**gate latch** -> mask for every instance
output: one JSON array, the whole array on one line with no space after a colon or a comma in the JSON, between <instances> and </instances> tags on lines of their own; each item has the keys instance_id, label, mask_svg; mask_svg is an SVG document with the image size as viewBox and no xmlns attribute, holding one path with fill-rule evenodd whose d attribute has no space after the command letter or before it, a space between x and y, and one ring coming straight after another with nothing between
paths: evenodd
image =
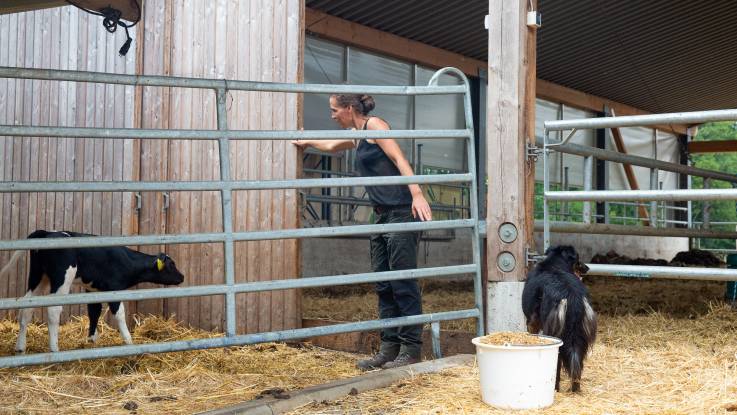
<instances>
[{"instance_id":1,"label":"gate latch","mask_svg":"<svg viewBox=\"0 0 737 415\"><path fill-rule=\"evenodd\" d=\"M525 250L526 263L528 267L534 265L539 262L543 260L545 257L545 255L541 255L535 251L531 250L528 246Z\"/></svg>"}]
</instances>

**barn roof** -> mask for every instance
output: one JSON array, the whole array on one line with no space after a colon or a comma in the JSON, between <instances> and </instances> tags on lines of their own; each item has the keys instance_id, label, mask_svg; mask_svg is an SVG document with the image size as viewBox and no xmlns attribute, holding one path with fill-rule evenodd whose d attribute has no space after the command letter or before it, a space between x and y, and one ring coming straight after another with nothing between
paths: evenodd
<instances>
[{"instance_id":1,"label":"barn roof","mask_svg":"<svg viewBox=\"0 0 737 415\"><path fill-rule=\"evenodd\" d=\"M734 80L734 73L737 68L737 36L733 28L737 18L737 2L726 0L695 2L687 0L622 0L613 2L600 0L539 0L539 7L542 17L542 27L538 32L538 78L655 113L730 108L737 108L737 84ZM306 6L331 15L480 60L487 60L487 33L483 25L484 17L488 12L488 0L414 0L377 2L373 0L306 0Z\"/></svg>"}]
</instances>

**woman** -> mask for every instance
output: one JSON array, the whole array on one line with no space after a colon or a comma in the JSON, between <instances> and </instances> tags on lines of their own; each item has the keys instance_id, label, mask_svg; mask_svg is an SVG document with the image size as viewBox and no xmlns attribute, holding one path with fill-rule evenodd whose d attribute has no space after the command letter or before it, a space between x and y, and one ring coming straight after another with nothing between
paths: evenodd
<instances>
[{"instance_id":1,"label":"woman","mask_svg":"<svg viewBox=\"0 0 737 415\"><path fill-rule=\"evenodd\" d=\"M361 176L412 176L413 172L395 139L363 139L358 141L350 140L299 140L292 142L300 148L313 147L319 150L333 152L347 149L356 148L356 165ZM407 185L365 186L377 218L376 223L381 224L432 220L430 208L418 184ZM381 333L381 345L378 354L369 359L359 361L357 366L363 370L398 367L420 361L422 325L383 329ZM371 236L371 264L374 272L417 268L417 250L419 239L419 232L375 234ZM367 130L390 130L389 125L381 118L367 115L375 106L373 98L367 95L332 95L330 99L331 118L343 128ZM416 279L375 283L378 296L379 315L382 319L422 314L420 291Z\"/></svg>"}]
</instances>

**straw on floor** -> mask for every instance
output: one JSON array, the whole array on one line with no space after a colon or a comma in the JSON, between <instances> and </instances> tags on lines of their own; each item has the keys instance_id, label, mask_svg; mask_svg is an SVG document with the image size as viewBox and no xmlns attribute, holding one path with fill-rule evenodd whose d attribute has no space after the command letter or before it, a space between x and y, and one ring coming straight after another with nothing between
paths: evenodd
<instances>
[{"instance_id":1,"label":"straw on floor","mask_svg":"<svg viewBox=\"0 0 737 415\"><path fill-rule=\"evenodd\" d=\"M290 345L270 343L251 346L149 355L0 370L0 413L33 414L187 414L221 407L255 398L265 390L284 389L283 395L305 387L356 375L353 355L320 349L302 343ZM173 320L149 316L136 325L133 335L136 343L211 337L217 334L182 327ZM60 346L61 350L91 346L85 345L87 317L78 317L60 328ZM17 322L5 320L0 323L0 355L12 355L18 329ZM48 351L48 337L45 325L29 326L28 353ZM123 343L116 330L103 324L99 345L114 345Z\"/></svg>"}]
</instances>

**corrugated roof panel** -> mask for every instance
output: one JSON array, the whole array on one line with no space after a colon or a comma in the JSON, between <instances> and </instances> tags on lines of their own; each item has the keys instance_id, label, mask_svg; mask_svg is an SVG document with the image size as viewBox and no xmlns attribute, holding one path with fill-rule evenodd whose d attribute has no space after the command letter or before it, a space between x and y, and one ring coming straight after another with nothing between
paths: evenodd
<instances>
[{"instance_id":1,"label":"corrugated roof panel","mask_svg":"<svg viewBox=\"0 0 737 415\"><path fill-rule=\"evenodd\" d=\"M737 86L733 74L737 66L737 36L733 28L737 17L737 2L729 0L698 2L683 0L619 0L615 2L599 0L562 1L558 0L539 0L543 26L538 32L537 74L542 79L624 103L652 112L686 111L737 107ZM483 18L488 12L488 0L449 0L442 2L431 0L384 1L357 0L306 0L307 6L351 21L481 60L487 60L487 33L483 28Z\"/></svg>"}]
</instances>

